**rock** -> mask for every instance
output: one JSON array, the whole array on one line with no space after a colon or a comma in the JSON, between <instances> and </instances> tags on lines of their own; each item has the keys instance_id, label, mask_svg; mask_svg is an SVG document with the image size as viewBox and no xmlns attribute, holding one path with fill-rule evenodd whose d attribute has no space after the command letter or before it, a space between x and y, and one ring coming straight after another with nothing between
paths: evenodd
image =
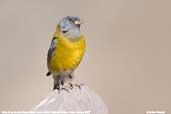
<instances>
[{"instance_id":1,"label":"rock","mask_svg":"<svg viewBox=\"0 0 171 114\"><path fill-rule=\"evenodd\" d=\"M60 93L58 93L58 90L53 91L38 105L32 110L35 111L68 111L66 112L71 111L76 112L81 111L85 111L92 112L89 114L108 114L108 110L106 106L103 102L101 98L87 87L88 86L82 86L81 90L76 87L69 92L69 94L67 91L63 90L62 89Z\"/></svg>"}]
</instances>

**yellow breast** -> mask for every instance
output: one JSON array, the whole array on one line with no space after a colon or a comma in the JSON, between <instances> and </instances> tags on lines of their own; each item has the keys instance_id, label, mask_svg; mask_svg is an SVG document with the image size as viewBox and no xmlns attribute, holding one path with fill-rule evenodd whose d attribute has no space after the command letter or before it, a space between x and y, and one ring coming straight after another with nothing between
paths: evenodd
<instances>
[{"instance_id":1,"label":"yellow breast","mask_svg":"<svg viewBox=\"0 0 171 114\"><path fill-rule=\"evenodd\" d=\"M60 72L64 70L74 70L79 64L82 58L85 51L85 45L86 45L84 36L81 36L80 38L74 41L68 40L67 38L63 37L59 37L58 42L56 46L55 52L54 53L51 59L50 64L50 70L52 73L55 72Z\"/></svg>"}]
</instances>

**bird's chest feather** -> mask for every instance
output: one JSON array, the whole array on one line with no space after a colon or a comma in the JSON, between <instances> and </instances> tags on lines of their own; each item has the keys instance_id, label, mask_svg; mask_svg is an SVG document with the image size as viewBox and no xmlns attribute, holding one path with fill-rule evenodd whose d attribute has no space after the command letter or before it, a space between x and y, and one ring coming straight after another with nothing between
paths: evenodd
<instances>
[{"instance_id":1,"label":"bird's chest feather","mask_svg":"<svg viewBox=\"0 0 171 114\"><path fill-rule=\"evenodd\" d=\"M54 54L51 61L51 65L50 65L52 70L55 71L72 70L73 70L77 67L81 60L83 56L85 49L85 40L83 36L82 38L81 38L77 41L70 41L66 39L62 38L59 38L58 41Z\"/></svg>"}]
</instances>

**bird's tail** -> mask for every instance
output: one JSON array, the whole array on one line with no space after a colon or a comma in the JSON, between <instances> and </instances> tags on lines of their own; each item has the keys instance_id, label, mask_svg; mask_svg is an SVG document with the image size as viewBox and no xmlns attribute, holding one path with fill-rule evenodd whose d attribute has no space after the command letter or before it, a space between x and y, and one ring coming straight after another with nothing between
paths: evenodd
<instances>
[{"instance_id":1,"label":"bird's tail","mask_svg":"<svg viewBox=\"0 0 171 114\"><path fill-rule=\"evenodd\" d=\"M51 74L51 72L47 72L46 76L50 76Z\"/></svg>"}]
</instances>

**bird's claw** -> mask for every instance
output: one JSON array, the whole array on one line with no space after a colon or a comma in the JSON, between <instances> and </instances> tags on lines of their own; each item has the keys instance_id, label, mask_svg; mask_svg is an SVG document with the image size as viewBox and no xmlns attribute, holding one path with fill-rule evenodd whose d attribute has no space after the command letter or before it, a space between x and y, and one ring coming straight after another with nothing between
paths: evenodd
<instances>
[{"instance_id":1,"label":"bird's claw","mask_svg":"<svg viewBox=\"0 0 171 114\"><path fill-rule=\"evenodd\" d=\"M74 83L69 83L69 86L64 85L59 87L58 89L58 93L60 93L61 90L64 90L69 93L69 90L71 90L75 87L79 87L77 88L81 90L82 86L86 85L84 84L80 83L82 84Z\"/></svg>"},{"instance_id":2,"label":"bird's claw","mask_svg":"<svg viewBox=\"0 0 171 114\"><path fill-rule=\"evenodd\" d=\"M64 90L69 93L70 86L61 86L58 91L59 94L61 90Z\"/></svg>"},{"instance_id":3,"label":"bird's claw","mask_svg":"<svg viewBox=\"0 0 171 114\"><path fill-rule=\"evenodd\" d=\"M82 83L81 84L73 83L69 83L70 87L71 90L72 88L73 90L74 86L79 88L81 91L82 86L86 85Z\"/></svg>"}]
</instances>

